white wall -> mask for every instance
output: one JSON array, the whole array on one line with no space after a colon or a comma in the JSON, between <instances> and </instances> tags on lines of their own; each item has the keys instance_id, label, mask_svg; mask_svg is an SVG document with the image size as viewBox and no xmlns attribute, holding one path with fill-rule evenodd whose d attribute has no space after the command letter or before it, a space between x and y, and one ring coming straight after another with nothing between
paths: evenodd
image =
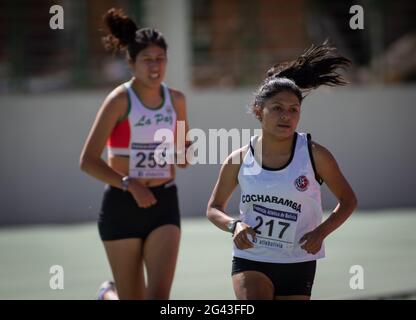
<instances>
[{"instance_id":1,"label":"white wall","mask_svg":"<svg viewBox=\"0 0 416 320\"><path fill-rule=\"evenodd\" d=\"M170 86L184 90L189 88L190 84L189 77L191 70L191 43L189 40L191 24L190 17L190 4L188 0L145 0L146 19L145 22L146 26L156 28L163 34L168 44L168 58L169 62L166 76Z\"/></svg>"},{"instance_id":2,"label":"white wall","mask_svg":"<svg viewBox=\"0 0 416 320\"><path fill-rule=\"evenodd\" d=\"M96 219L103 188L103 184L84 174L78 169L78 160L81 149L96 112L108 92L74 92L19 96L0 96L0 140L1 154L0 181L0 223L57 222L92 220ZM416 93L415 86L401 87L339 88L332 90L321 90L308 97L304 102L300 130L311 132L314 139L330 149L358 195L360 208L372 209L387 207L416 207L416 155L414 127ZM251 115L246 114L245 106L250 102L252 90L218 91L195 92L190 86L190 36L189 0L147 0L147 25L159 28L164 34L169 45L169 63L167 79L168 84L183 90L187 95L190 126L207 130L211 128L257 128L257 123ZM197 165L185 170L179 169L177 178L182 212L184 216L204 216L208 199L218 174L219 165ZM328 209L336 203L324 187L323 205ZM230 203L230 212L237 213L237 192Z\"/></svg>"},{"instance_id":3,"label":"white wall","mask_svg":"<svg viewBox=\"0 0 416 320\"><path fill-rule=\"evenodd\" d=\"M97 109L108 92L75 92L20 96L0 96L0 143L1 149L0 186L0 223L55 222L95 220L104 185L81 172L78 167L79 154ZM339 88L328 91L320 90L304 100L300 130L311 132L314 139L330 149L357 193L361 208L372 209L388 207L416 207L416 155L414 127L416 91L414 86L405 87L355 88ZM251 97L250 91L216 92L200 92L190 91L188 95L188 112L191 126L207 130L211 128L257 128L257 121L244 109ZM218 174L219 165L196 165L186 170L178 169L178 183L183 216L204 216L208 199ZM331 207L335 202L324 188L324 204L326 208ZM237 213L237 194L230 203L230 212Z\"/></svg>"}]
</instances>

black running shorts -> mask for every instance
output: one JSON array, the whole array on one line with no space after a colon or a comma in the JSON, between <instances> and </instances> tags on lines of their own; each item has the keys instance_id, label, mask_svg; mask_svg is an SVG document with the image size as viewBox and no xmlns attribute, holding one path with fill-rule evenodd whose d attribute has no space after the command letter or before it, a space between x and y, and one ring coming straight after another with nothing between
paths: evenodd
<instances>
[{"instance_id":1,"label":"black running shorts","mask_svg":"<svg viewBox=\"0 0 416 320\"><path fill-rule=\"evenodd\" d=\"M180 227L180 216L177 193L177 186L172 182L159 186L149 188L155 196L157 203L149 208L140 208L131 193L112 186L107 185L105 189L98 221L98 227L101 240L105 241L129 238L140 238L144 239L155 229L163 225L171 224Z\"/></svg>"},{"instance_id":2,"label":"black running shorts","mask_svg":"<svg viewBox=\"0 0 416 320\"><path fill-rule=\"evenodd\" d=\"M234 257L232 263L232 275L246 271L257 271L263 273L270 279L274 286L274 295L277 296L300 295L311 296L312 288L315 276L316 266L316 260L297 263L275 263L261 262Z\"/></svg>"}]
</instances>

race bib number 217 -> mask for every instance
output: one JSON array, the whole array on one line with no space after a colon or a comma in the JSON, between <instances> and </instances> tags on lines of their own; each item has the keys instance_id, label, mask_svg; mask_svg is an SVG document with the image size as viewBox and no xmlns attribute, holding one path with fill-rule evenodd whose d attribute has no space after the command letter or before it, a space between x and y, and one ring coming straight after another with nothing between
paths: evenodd
<instances>
[{"instance_id":1,"label":"race bib number 217","mask_svg":"<svg viewBox=\"0 0 416 320\"><path fill-rule=\"evenodd\" d=\"M250 222L257 235L254 243L261 246L278 248L283 249L293 249L295 239L297 222L297 214L268 208L255 204L253 206L253 214L251 218L255 220Z\"/></svg>"}]
</instances>

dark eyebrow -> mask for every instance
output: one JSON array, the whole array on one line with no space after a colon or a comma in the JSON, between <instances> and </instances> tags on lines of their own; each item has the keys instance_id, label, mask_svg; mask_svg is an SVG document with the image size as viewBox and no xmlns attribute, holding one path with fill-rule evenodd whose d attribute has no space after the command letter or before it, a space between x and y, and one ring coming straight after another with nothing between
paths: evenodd
<instances>
[{"instance_id":1,"label":"dark eyebrow","mask_svg":"<svg viewBox=\"0 0 416 320\"><path fill-rule=\"evenodd\" d=\"M155 56L157 58L162 57L166 57L166 54L162 53ZM154 56L148 54L145 54L141 56L145 58L152 57Z\"/></svg>"},{"instance_id":2,"label":"dark eyebrow","mask_svg":"<svg viewBox=\"0 0 416 320\"><path fill-rule=\"evenodd\" d=\"M274 101L273 103L272 101L272 105L279 104L277 105L283 106L283 104L282 103L278 101ZM289 105L290 107L295 106L301 107L300 106L300 104L296 104L298 103Z\"/></svg>"}]
</instances>

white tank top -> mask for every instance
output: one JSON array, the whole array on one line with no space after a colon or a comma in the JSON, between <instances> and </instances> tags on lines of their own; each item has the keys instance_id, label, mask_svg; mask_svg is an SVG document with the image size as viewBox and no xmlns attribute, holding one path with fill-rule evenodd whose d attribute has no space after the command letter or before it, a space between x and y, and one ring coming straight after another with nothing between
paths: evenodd
<instances>
[{"instance_id":1,"label":"white tank top","mask_svg":"<svg viewBox=\"0 0 416 320\"><path fill-rule=\"evenodd\" d=\"M256 230L257 238L253 243L254 247L249 249L241 250L234 245L233 256L257 261L277 263L291 263L315 260L324 257L324 246L314 255L308 253L300 247L299 240L306 233L316 228L322 222L322 212L320 186L315 173L313 160L309 142L311 136L304 133L295 133L291 158L284 167L277 169L266 169L259 164L254 157L254 149L258 136L253 136L250 142L250 149L246 154L238 175L238 179L241 190L240 209L240 219Z\"/></svg>"},{"instance_id":2,"label":"white tank top","mask_svg":"<svg viewBox=\"0 0 416 320\"><path fill-rule=\"evenodd\" d=\"M127 88L129 103L129 109L127 117L118 123L111 134L107 145L110 155L129 156L129 177L154 178L171 178L171 165L160 159L160 155L157 148L164 141L155 141L155 134L160 129L169 129L172 133L173 138L176 133L176 113L170 96L169 89L163 82L161 88L163 96L163 101L160 107L155 109L148 108L142 103L132 87L131 80L123 85Z\"/></svg>"}]
</instances>

